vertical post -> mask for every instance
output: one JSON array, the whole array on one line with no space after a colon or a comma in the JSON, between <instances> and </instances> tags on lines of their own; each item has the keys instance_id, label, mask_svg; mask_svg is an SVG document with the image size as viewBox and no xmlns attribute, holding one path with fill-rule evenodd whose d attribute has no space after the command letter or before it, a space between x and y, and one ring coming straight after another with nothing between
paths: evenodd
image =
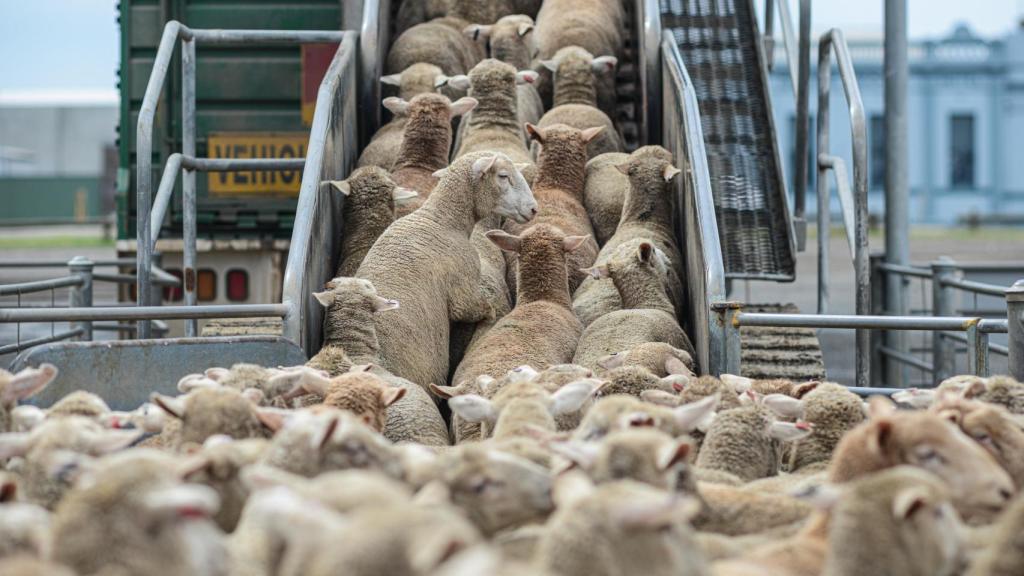
<instances>
[{"instance_id":1,"label":"vertical post","mask_svg":"<svg viewBox=\"0 0 1024 576\"><path fill-rule=\"evenodd\" d=\"M908 234L909 220L907 91L909 71L907 51L907 0L885 0L884 76L886 157L885 174L885 239L886 261L894 264L905 265L909 263L909 239ZM893 315L906 315L908 311L907 295L905 290L906 280L901 276L893 274L888 277L886 284L887 305ZM888 331L886 337L887 347L906 353L907 335L901 331ZM887 378L901 380L903 370L895 362L890 364Z\"/></svg>"},{"instance_id":2,"label":"vertical post","mask_svg":"<svg viewBox=\"0 0 1024 576\"><path fill-rule=\"evenodd\" d=\"M163 295L163 286L151 282L150 291L150 299L151 305L156 306L162 305ZM154 252L152 255L152 262L154 267L162 269L163 265L162 260L162 253Z\"/></svg>"},{"instance_id":3,"label":"vertical post","mask_svg":"<svg viewBox=\"0 0 1024 576\"><path fill-rule=\"evenodd\" d=\"M806 159L808 155L810 122L809 113L810 44L811 12L811 0L801 0L799 22L799 53L796 122L796 156L800 160L796 162L794 210L793 220L796 234L797 249L802 252L806 246L806 200L808 177L808 170Z\"/></svg>"},{"instance_id":4,"label":"vertical post","mask_svg":"<svg viewBox=\"0 0 1024 576\"><path fill-rule=\"evenodd\" d=\"M69 304L70 308L93 307L93 275L94 263L86 257L77 256L68 262L69 271L71 275L78 276L81 280L81 284L71 288L69 295ZM78 321L70 323L73 330L79 328L84 331L77 339L81 341L91 341L93 338L92 321Z\"/></svg>"},{"instance_id":5,"label":"vertical post","mask_svg":"<svg viewBox=\"0 0 1024 576\"><path fill-rule=\"evenodd\" d=\"M978 325L979 319L975 319L966 331L966 335L968 342L967 350L968 358L968 370L977 376L986 377L989 375L989 337L987 333L981 332Z\"/></svg>"},{"instance_id":6,"label":"vertical post","mask_svg":"<svg viewBox=\"0 0 1024 576\"><path fill-rule=\"evenodd\" d=\"M830 189L829 191L828 170L822 164L822 157L829 151L829 105L831 74L830 53L832 40L830 35L825 35L819 45L818 93L817 134L817 150L815 154L817 197L818 273L818 297L817 314L828 314L829 284Z\"/></svg>"},{"instance_id":7,"label":"vertical post","mask_svg":"<svg viewBox=\"0 0 1024 576\"><path fill-rule=\"evenodd\" d=\"M952 278L957 274L954 262L946 257L941 257L938 261L931 263L932 275L932 281L933 315L942 317L955 316L954 289L945 285L945 280ZM934 381L936 385L955 374L955 347L941 331L935 331L933 335L932 349L933 353Z\"/></svg>"},{"instance_id":8,"label":"vertical post","mask_svg":"<svg viewBox=\"0 0 1024 576\"><path fill-rule=\"evenodd\" d=\"M720 373L726 373L740 375L741 371L741 350L740 325L737 316L742 309L742 303L729 301L713 304L713 310L718 316L718 321L723 327L725 357L722 367L718 367ZM721 374L712 374L716 376Z\"/></svg>"},{"instance_id":9,"label":"vertical post","mask_svg":"<svg viewBox=\"0 0 1024 576\"><path fill-rule=\"evenodd\" d=\"M775 0L765 0L764 30L763 39L763 46L768 70L771 72L774 68L775 61L774 52L774 27L775 5Z\"/></svg>"},{"instance_id":10,"label":"vertical post","mask_svg":"<svg viewBox=\"0 0 1024 576\"><path fill-rule=\"evenodd\" d=\"M1024 280L1018 280L1006 292L1008 326L1009 374L1017 380L1024 382Z\"/></svg>"},{"instance_id":11,"label":"vertical post","mask_svg":"<svg viewBox=\"0 0 1024 576\"><path fill-rule=\"evenodd\" d=\"M885 296L884 284L886 273L880 269L880 265L884 260L884 253L875 253L870 255L870 286L872 291L871 300L871 315L881 316L886 314ZM883 376L888 359L881 351L882 341L885 332L881 330L870 330L870 345L872 358L871 387L883 387ZM896 386L895 382L888 382L888 386Z\"/></svg>"},{"instance_id":12,"label":"vertical post","mask_svg":"<svg viewBox=\"0 0 1024 576\"><path fill-rule=\"evenodd\" d=\"M189 165L189 159L196 157L196 97L195 86L196 62L195 58L196 42L194 38L182 39L182 149L185 160L183 168L183 288L185 305L193 307L196 303L195 278L196 262L196 173ZM184 320L186 337L196 337L198 333L198 322L195 318Z\"/></svg>"}]
</instances>

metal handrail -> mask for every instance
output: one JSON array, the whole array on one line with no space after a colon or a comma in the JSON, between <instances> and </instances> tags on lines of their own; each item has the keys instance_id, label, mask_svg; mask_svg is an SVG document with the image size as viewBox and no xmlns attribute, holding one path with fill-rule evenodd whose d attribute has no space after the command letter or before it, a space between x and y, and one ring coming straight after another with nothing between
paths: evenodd
<instances>
[{"instance_id":1,"label":"metal handrail","mask_svg":"<svg viewBox=\"0 0 1024 576\"><path fill-rule=\"evenodd\" d=\"M0 296L4 296L26 294L67 287L78 286L82 285L83 281L79 276L72 275L50 279L1 285L0 286Z\"/></svg>"},{"instance_id":2,"label":"metal handrail","mask_svg":"<svg viewBox=\"0 0 1024 576\"><path fill-rule=\"evenodd\" d=\"M830 225L828 171L835 171L841 202L846 210L854 209L852 239L856 289L856 314L864 315L870 314L870 270L867 227L867 140L864 109L858 84L846 42L840 29L832 29L821 37L819 44L817 133L818 137L817 163L818 167L817 193L818 201L818 314L826 314L828 310L828 284L829 252L828 232ZM846 182L845 166L840 159L829 154L829 105L831 81L831 54L834 49L850 115L853 156L853 191ZM863 387L868 385L870 372L870 333L859 329L856 336L856 385ZM847 227L851 218L846 217Z\"/></svg>"},{"instance_id":3,"label":"metal handrail","mask_svg":"<svg viewBox=\"0 0 1024 576\"><path fill-rule=\"evenodd\" d=\"M674 154L676 165L683 170L684 177L677 179L677 186L683 186L681 200L676 201L674 217L676 233L685 252L685 272L690 305L684 323L690 328L697 353L697 363L702 373L719 374L724 371L725 363L724 329L712 313L712 307L726 299L725 272L701 124L700 110L695 90L671 33L665 31L662 38L662 114L663 144Z\"/></svg>"},{"instance_id":4,"label":"metal handrail","mask_svg":"<svg viewBox=\"0 0 1024 576\"><path fill-rule=\"evenodd\" d=\"M659 129L662 125L662 99L655 96L661 94L661 58L662 30L659 0L636 0L635 5L636 15L640 28L636 33L639 43L638 52L643 62L638 71L642 93L639 120L641 141L650 145L662 143Z\"/></svg>"},{"instance_id":5,"label":"metal handrail","mask_svg":"<svg viewBox=\"0 0 1024 576\"><path fill-rule=\"evenodd\" d=\"M137 161L136 267L138 276L138 306L150 305L152 251L149 240L152 236L151 224L153 130L155 114L175 46L180 39L182 43L182 156L192 157L196 156L195 103L195 50L197 42L215 45L233 45L249 43L274 44L296 44L322 42L340 42L345 34L339 31L224 30L208 29L192 29L172 19L165 26L139 112L136 137ZM186 212L184 224L185 257L183 263L186 275L194 268L194 261L189 261L187 254L190 250L194 256L195 234L195 217ZM195 171L187 170L183 182L183 201L187 206L195 202ZM185 302L191 305L195 304L194 283L185 280ZM139 323L138 332L140 338L149 338L150 324L144 320Z\"/></svg>"},{"instance_id":6,"label":"metal handrail","mask_svg":"<svg viewBox=\"0 0 1024 576\"><path fill-rule=\"evenodd\" d=\"M390 43L390 4L390 0L363 0L362 19L360 24L358 61L359 69L359 98L364 107L361 117L366 121L360 122L359 131L360 149L367 144L381 124L381 92L380 79L384 74L384 68Z\"/></svg>"},{"instance_id":7,"label":"metal handrail","mask_svg":"<svg viewBox=\"0 0 1024 576\"><path fill-rule=\"evenodd\" d=\"M43 309L0 308L0 323L73 321L97 321L114 320L121 321L165 319L216 318L284 317L288 312L288 306L284 304L235 304L237 305L168 306L100 307L79 308Z\"/></svg>"},{"instance_id":8,"label":"metal handrail","mask_svg":"<svg viewBox=\"0 0 1024 576\"><path fill-rule=\"evenodd\" d=\"M368 115L357 113L357 33L346 32L319 88L303 172L289 252L284 275L282 294L283 302L288 308L283 327L283 335L304 349L310 356L318 350L322 333L323 308L312 296L313 291L321 289L325 282L334 277L343 229L341 221L341 197L323 185L327 181L344 179L355 166L358 149L358 128Z\"/></svg>"},{"instance_id":9,"label":"metal handrail","mask_svg":"<svg viewBox=\"0 0 1024 576\"><path fill-rule=\"evenodd\" d=\"M4 355L19 352L32 347L73 338L83 335L86 331L81 328L76 328L71 330L60 332L50 335L0 346L0 355Z\"/></svg>"}]
</instances>

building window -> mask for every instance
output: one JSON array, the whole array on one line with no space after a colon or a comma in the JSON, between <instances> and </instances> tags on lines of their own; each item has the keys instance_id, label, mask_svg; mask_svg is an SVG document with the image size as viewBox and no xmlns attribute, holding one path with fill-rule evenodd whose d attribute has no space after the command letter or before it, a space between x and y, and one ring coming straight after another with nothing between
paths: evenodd
<instances>
[{"instance_id":1,"label":"building window","mask_svg":"<svg viewBox=\"0 0 1024 576\"><path fill-rule=\"evenodd\" d=\"M812 196L815 194L816 168L816 164L814 160L816 155L816 129L814 112L811 111L808 118L808 123L809 127L808 134L807 171L808 176L807 185L808 194ZM790 134L790 168L789 175L791 191L795 192L797 175L797 154L796 115L791 115L789 120Z\"/></svg>"},{"instance_id":2,"label":"building window","mask_svg":"<svg viewBox=\"0 0 1024 576\"><path fill-rule=\"evenodd\" d=\"M950 183L953 188L973 188L975 184L975 123L973 114L955 114L951 117L950 156L950 164L951 168Z\"/></svg>"},{"instance_id":3,"label":"building window","mask_svg":"<svg viewBox=\"0 0 1024 576\"><path fill-rule=\"evenodd\" d=\"M868 133L870 145L869 168L869 185L871 189L880 189L884 188L885 182L885 165L886 149L885 126L884 115L877 114L871 116Z\"/></svg>"}]
</instances>

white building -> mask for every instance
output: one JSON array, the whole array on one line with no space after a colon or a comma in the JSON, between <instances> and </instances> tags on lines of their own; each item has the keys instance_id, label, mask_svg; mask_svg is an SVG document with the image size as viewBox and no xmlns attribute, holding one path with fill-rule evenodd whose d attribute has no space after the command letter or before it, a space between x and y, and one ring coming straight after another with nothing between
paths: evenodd
<instances>
[{"instance_id":1,"label":"white building","mask_svg":"<svg viewBox=\"0 0 1024 576\"><path fill-rule=\"evenodd\" d=\"M1024 23L1010 36L997 40L984 40L974 35L966 26L958 26L948 37L929 41L912 41L909 47L910 75L908 93L910 211L911 224L954 224L974 215L987 222L1024 223L1024 118ZM884 214L884 100L882 36L847 38L868 120L870 212L880 215ZM778 47L771 85L780 148L787 175L793 174L795 137L795 99L784 56ZM849 116L838 71L833 70L831 93L831 153L843 156L852 172ZM812 47L811 93L811 162L816 144L814 120L817 107L817 46ZM815 211L814 171L808 193L808 211ZM833 211L838 211L838 203L833 197Z\"/></svg>"}]
</instances>

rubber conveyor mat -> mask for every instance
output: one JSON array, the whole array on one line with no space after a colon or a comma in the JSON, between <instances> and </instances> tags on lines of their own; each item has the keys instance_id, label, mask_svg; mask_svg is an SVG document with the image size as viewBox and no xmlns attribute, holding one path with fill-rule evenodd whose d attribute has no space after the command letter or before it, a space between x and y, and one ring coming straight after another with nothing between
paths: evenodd
<instances>
[{"instance_id":1,"label":"rubber conveyor mat","mask_svg":"<svg viewBox=\"0 0 1024 576\"><path fill-rule=\"evenodd\" d=\"M694 85L699 103L723 257L727 277L791 281L795 274L795 260L785 188L780 169L766 76L752 0L659 0L663 29L671 32Z\"/></svg>"},{"instance_id":2,"label":"rubber conveyor mat","mask_svg":"<svg viewBox=\"0 0 1024 576\"><path fill-rule=\"evenodd\" d=\"M798 382L817 380L825 380L826 374L820 342L814 329L803 328L745 327L741 331L741 375L756 379L768 379L783 378ZM795 314L800 312L794 304L748 304L743 307L743 312Z\"/></svg>"}]
</instances>

